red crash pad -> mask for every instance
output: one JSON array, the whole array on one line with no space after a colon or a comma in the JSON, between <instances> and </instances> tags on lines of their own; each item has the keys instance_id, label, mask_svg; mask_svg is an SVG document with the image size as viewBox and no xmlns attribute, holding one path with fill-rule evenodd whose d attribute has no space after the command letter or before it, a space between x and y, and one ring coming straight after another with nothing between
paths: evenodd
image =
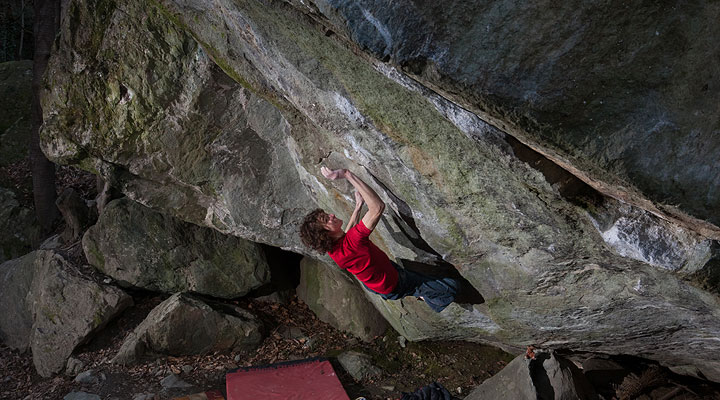
<instances>
[{"instance_id":1,"label":"red crash pad","mask_svg":"<svg viewBox=\"0 0 720 400\"><path fill-rule=\"evenodd\" d=\"M337 377L329 361L322 358L312 358L310 359L279 363L257 367L240 368L228 372L226 376L227 396L228 400L281 400L350 400Z\"/></svg>"}]
</instances>

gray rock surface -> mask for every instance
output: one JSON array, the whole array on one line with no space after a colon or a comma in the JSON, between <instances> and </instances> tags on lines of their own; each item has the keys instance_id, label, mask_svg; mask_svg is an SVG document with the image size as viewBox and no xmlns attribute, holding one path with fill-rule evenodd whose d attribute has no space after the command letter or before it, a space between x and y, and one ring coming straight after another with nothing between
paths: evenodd
<instances>
[{"instance_id":1,"label":"gray rock surface","mask_svg":"<svg viewBox=\"0 0 720 400\"><path fill-rule=\"evenodd\" d=\"M338 360L345 370L357 381L361 381L377 377L382 374L382 370L373 365L371 357L365 354L353 351L347 351L338 355Z\"/></svg>"},{"instance_id":2,"label":"gray rock surface","mask_svg":"<svg viewBox=\"0 0 720 400\"><path fill-rule=\"evenodd\" d=\"M523 356L519 356L514 359L502 370L490 378L485 380L482 384L473 390L464 400L515 399L537 399L537 392L530 374L529 365L529 360L525 360Z\"/></svg>"},{"instance_id":3,"label":"gray rock surface","mask_svg":"<svg viewBox=\"0 0 720 400\"><path fill-rule=\"evenodd\" d=\"M102 380L104 380L104 375L101 376L97 374L95 370L91 369L82 372L75 377L74 382L89 385L93 385L98 383Z\"/></svg>"},{"instance_id":4,"label":"gray rock surface","mask_svg":"<svg viewBox=\"0 0 720 400\"><path fill-rule=\"evenodd\" d=\"M66 365L65 374L72 377L75 377L84 369L85 365L82 361L78 359L73 357L69 357Z\"/></svg>"},{"instance_id":5,"label":"gray rock surface","mask_svg":"<svg viewBox=\"0 0 720 400\"><path fill-rule=\"evenodd\" d=\"M125 340L112 362L123 364L132 364L145 359L168 355L178 356L182 355L201 354L217 351L238 349L245 350L250 349L259 344L262 338L260 331L261 324L255 317L246 311L237 307L226 307L223 312L217 311L201 301L184 294L175 294L153 309L146 318Z\"/></svg>"},{"instance_id":6,"label":"gray rock surface","mask_svg":"<svg viewBox=\"0 0 720 400\"><path fill-rule=\"evenodd\" d=\"M91 209L73 188L66 188L56 200L56 204L65 222L66 226L61 236L66 243L72 243L78 240L87 227L95 222L97 215L94 208Z\"/></svg>"},{"instance_id":7,"label":"gray rock surface","mask_svg":"<svg viewBox=\"0 0 720 400\"><path fill-rule=\"evenodd\" d=\"M317 315L319 319L330 324L336 328L350 333L365 341L370 341L375 337L384 333L388 326L387 321L368 300L357 282L334 264L327 264L305 257L301 262L301 275L300 284L296 290L299 298Z\"/></svg>"},{"instance_id":8,"label":"gray rock surface","mask_svg":"<svg viewBox=\"0 0 720 400\"><path fill-rule=\"evenodd\" d=\"M95 394L83 392L74 392L74 391L70 393L63 397L63 400L99 400L102 398L101 397Z\"/></svg>"},{"instance_id":9,"label":"gray rock surface","mask_svg":"<svg viewBox=\"0 0 720 400\"><path fill-rule=\"evenodd\" d=\"M29 338L32 331L33 319L29 303L27 299L36 271L36 262L38 254L34 252L22 257L5 262L0 265L0 304L0 341L9 347L21 350L27 349L30 344Z\"/></svg>"},{"instance_id":10,"label":"gray rock surface","mask_svg":"<svg viewBox=\"0 0 720 400\"><path fill-rule=\"evenodd\" d=\"M438 3L379 0L316 0L309 3L294 1L299 9L313 9L333 25L330 29L342 33L380 59L384 59L468 108L498 127L556 159L596 186L630 199L639 193L664 206L677 205L680 209L700 219L720 224L720 175L720 141L716 140L720 125L720 113L715 106L720 100L720 67L707 65L707 60L720 58L720 50L710 38L720 36L720 27L713 22L720 18L720 11L715 4L703 4L686 10L655 4L610 2L600 5L574 1L557 6L551 0L522 5L508 0L489 4L457 1Z\"/></svg>"},{"instance_id":11,"label":"gray rock surface","mask_svg":"<svg viewBox=\"0 0 720 400\"><path fill-rule=\"evenodd\" d=\"M179 388L188 388L193 386L193 385L184 381L178 376L174 374L171 374L161 380L161 386L166 389Z\"/></svg>"},{"instance_id":12,"label":"gray rock surface","mask_svg":"<svg viewBox=\"0 0 720 400\"><path fill-rule=\"evenodd\" d=\"M214 230L190 224L152 210L131 200L125 198L112 201L105 208L97 223L86 232L83 238L83 248L90 264L123 284L146 289L170 293L189 291L224 298L239 297L269 281L270 273L264 254L258 245L232 236L225 235Z\"/></svg>"},{"instance_id":13,"label":"gray rock surface","mask_svg":"<svg viewBox=\"0 0 720 400\"><path fill-rule=\"evenodd\" d=\"M136 394L133 396L133 400L153 400L156 398L155 394L151 393L138 393L140 394Z\"/></svg>"},{"instance_id":14,"label":"gray rock surface","mask_svg":"<svg viewBox=\"0 0 720 400\"><path fill-rule=\"evenodd\" d=\"M64 369L73 350L125 308L132 304L132 298L114 287L102 286L80 275L71 264L52 251L40 250L0 265L0 290L3 294L0 298L0 339L10 347L22 349L31 348L36 369L41 376L47 377Z\"/></svg>"},{"instance_id":15,"label":"gray rock surface","mask_svg":"<svg viewBox=\"0 0 720 400\"><path fill-rule=\"evenodd\" d=\"M554 399L558 400L583 399L599 399L592 387L579 369L570 361L558 356L551 352L544 352L536 351L537 356L535 360L525 359L523 355L517 357L498 373L485 381L468 395L464 400L526 399Z\"/></svg>"},{"instance_id":16,"label":"gray rock surface","mask_svg":"<svg viewBox=\"0 0 720 400\"><path fill-rule=\"evenodd\" d=\"M411 301L372 301L398 332L410 340L451 338L490 343L517 349L530 342L576 350L641 355L671 366L695 367L705 376L720 382L720 363L711 356L719 347L720 312L715 294L692 285L682 274L707 267L707 240L717 239L718 154L717 127L718 65L705 62L719 51L709 40L716 36L718 8L710 4L677 11L664 6L568 3L555 8L538 5L359 1L218 2L163 0L158 3L102 1L103 7L72 1L49 66L50 88L44 95L43 148L52 159L94 171L135 200L179 218L229 234L307 254L297 240L297 223L315 206L330 209L345 220L353 207L347 182L329 182L318 175L320 165L351 168L377 189L388 206L372 240L393 257L429 264L450 263L482 294L487 303L468 309L451 307L436 316ZM609 195L672 223L671 235L646 236L663 239L662 245L641 239L655 224L617 224L625 243L609 242L598 232L622 219L612 208L606 220L592 213L610 203ZM571 172L599 191L571 198L551 172L553 166ZM522 153L522 141L549 157L530 162ZM590 17L613 21L608 24L588 24Z\"/></svg>"},{"instance_id":17,"label":"gray rock surface","mask_svg":"<svg viewBox=\"0 0 720 400\"><path fill-rule=\"evenodd\" d=\"M35 257L34 264L35 269L33 281L25 299L33 320L30 341L35 368L41 376L46 377L63 370L72 351L80 344L86 341L95 332L103 327L113 318L133 303L132 298L118 288L100 285L81 275L59 255L50 251L39 250L33 253Z\"/></svg>"}]
</instances>

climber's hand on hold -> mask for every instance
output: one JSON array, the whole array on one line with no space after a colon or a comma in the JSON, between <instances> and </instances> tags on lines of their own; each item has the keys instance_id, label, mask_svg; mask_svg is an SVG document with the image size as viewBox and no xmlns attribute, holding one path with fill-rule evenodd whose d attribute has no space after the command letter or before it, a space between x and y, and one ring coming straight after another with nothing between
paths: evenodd
<instances>
[{"instance_id":1,"label":"climber's hand on hold","mask_svg":"<svg viewBox=\"0 0 720 400\"><path fill-rule=\"evenodd\" d=\"M344 179L346 178L347 169L343 169L331 170L326 167L322 166L324 167L321 167L321 172L324 177L331 180Z\"/></svg>"}]
</instances>

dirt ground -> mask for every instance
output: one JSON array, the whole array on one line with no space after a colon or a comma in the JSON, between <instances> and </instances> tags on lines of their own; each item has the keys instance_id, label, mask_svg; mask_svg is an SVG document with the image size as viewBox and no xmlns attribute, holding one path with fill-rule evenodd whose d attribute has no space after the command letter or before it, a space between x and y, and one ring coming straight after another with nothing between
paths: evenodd
<instances>
[{"instance_id":1,"label":"dirt ground","mask_svg":"<svg viewBox=\"0 0 720 400\"><path fill-rule=\"evenodd\" d=\"M411 392L436 381L459 397L464 397L472 388L499 371L512 359L511 355L493 347L463 342L430 342L408 343L402 348L395 332L391 330L367 344L337 330L316 318L306 305L294 297L288 305L251 300L238 303L260 317L266 328L266 338L255 352L247 353L226 353L179 357L164 357L132 366L119 366L108 362L118 350L124 338L164 297L155 295L140 294L135 296L137 304L111 323L90 342L78 349L73 356L85 363L85 369L94 369L97 375L106 377L96 384L86 385L74 382L72 377L61 375L51 378L41 378L34 370L29 352L22 354L0 345L0 399L61 399L71 391L83 391L99 395L103 399L131 399L138 394L155 394L157 399L168 399L176 396L214 389L225 392L225 373L230 369L320 356L330 358L338 377L351 399L363 396L369 399L399 399L402 391ZM334 358L345 350L355 350L371 355L375 364L384 371L379 379L355 382ZM194 387L183 389L163 390L160 381L173 372ZM286 335L290 328L299 328L303 335L296 339L297 335Z\"/></svg>"}]
</instances>

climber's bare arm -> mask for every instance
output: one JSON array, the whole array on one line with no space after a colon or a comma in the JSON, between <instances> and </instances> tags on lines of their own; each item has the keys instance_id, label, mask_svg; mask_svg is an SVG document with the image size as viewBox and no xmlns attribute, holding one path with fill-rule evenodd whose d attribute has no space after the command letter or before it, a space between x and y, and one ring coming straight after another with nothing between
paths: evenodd
<instances>
[{"instance_id":1,"label":"climber's bare arm","mask_svg":"<svg viewBox=\"0 0 720 400\"><path fill-rule=\"evenodd\" d=\"M355 191L355 196L356 204L353 212L350 218L344 231L347 233L352 227L358 223L359 217L364 201L361 195L358 191Z\"/></svg>"},{"instance_id":2,"label":"climber's bare arm","mask_svg":"<svg viewBox=\"0 0 720 400\"><path fill-rule=\"evenodd\" d=\"M373 189L369 187L366 183L356 176L350 171L346 169L330 170L326 167L322 167L321 172L325 177L332 180L339 179L347 179L360 194L368 206L368 210L362 219L363 224L370 230L374 230L381 217L385 207L384 203L379 197Z\"/></svg>"}]
</instances>

